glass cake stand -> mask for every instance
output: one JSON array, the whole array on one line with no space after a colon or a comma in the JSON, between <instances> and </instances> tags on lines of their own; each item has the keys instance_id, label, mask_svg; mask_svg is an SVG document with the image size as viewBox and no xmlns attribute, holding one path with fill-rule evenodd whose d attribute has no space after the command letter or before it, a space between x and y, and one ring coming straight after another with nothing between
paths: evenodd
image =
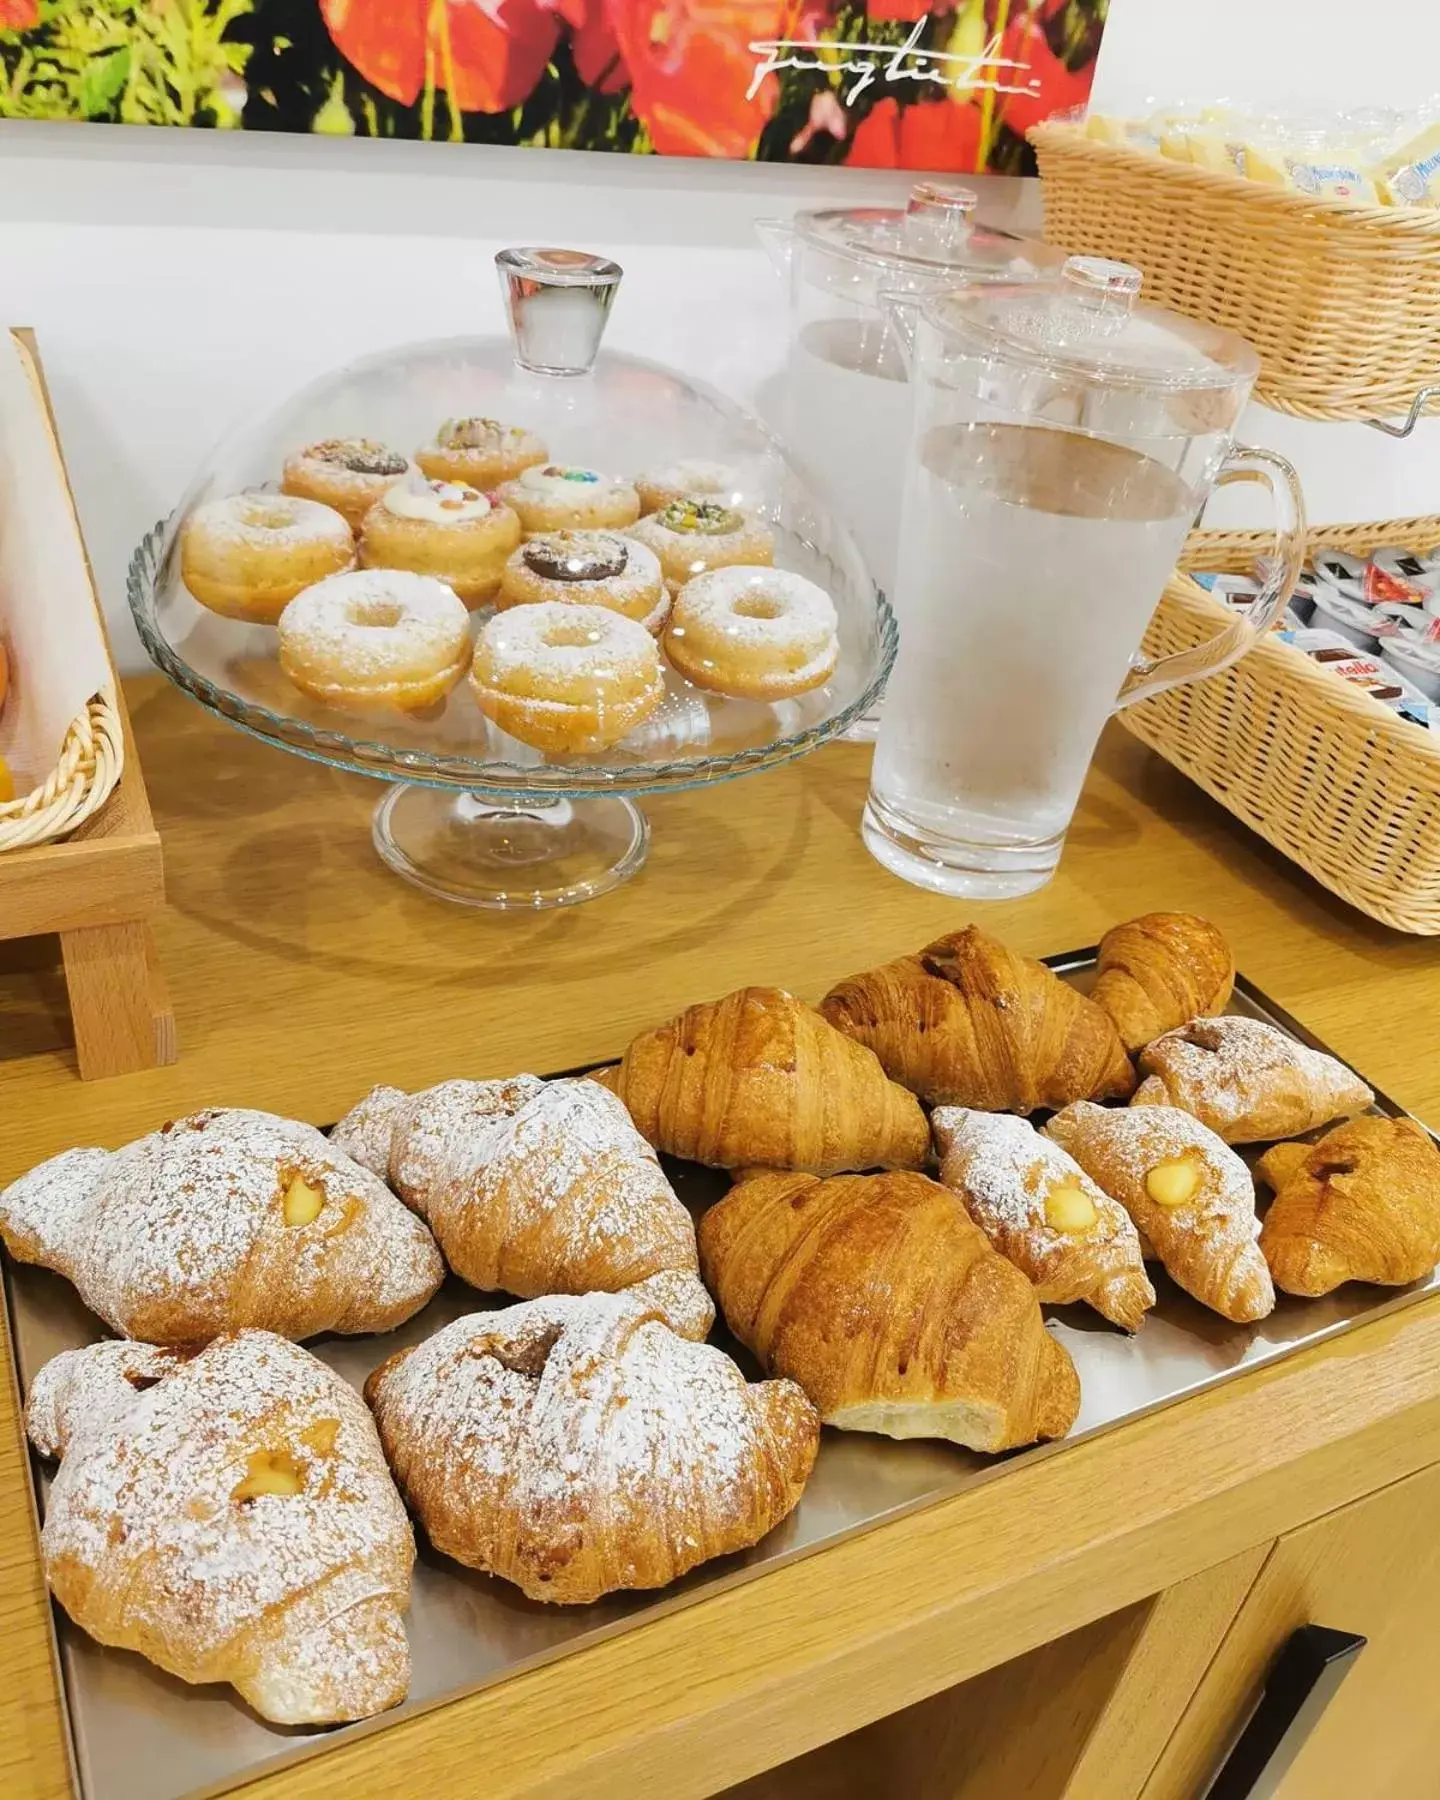
<instances>
[{"instance_id":1,"label":"glass cake stand","mask_svg":"<svg viewBox=\"0 0 1440 1800\"><path fill-rule=\"evenodd\" d=\"M895 656L897 626L851 538L764 424L717 393L660 365L616 353L596 353L620 271L613 263L572 252L521 250L498 256L512 337L469 338L407 346L363 359L322 378L221 445L169 520L154 527L133 554L127 586L133 617L149 655L168 678L212 712L279 749L393 784L374 812L373 843L388 866L431 894L472 906L531 909L572 904L603 893L634 874L646 858L648 827L636 799L755 773L799 757L844 732L877 701ZM179 530L196 505L222 496L276 487L285 457L319 440L362 435L408 450L432 437L441 419L494 417L538 432L556 460L631 475L689 458L721 463L735 476L734 503L767 521L775 537L775 564L817 581L834 600L839 623L839 664L825 687L770 705L701 691L666 667L666 695L658 709L614 749L560 760L507 737L481 713L465 681L426 714L350 712L313 700L293 687L279 665L274 628L223 617L198 604L179 579Z\"/></svg>"}]
</instances>

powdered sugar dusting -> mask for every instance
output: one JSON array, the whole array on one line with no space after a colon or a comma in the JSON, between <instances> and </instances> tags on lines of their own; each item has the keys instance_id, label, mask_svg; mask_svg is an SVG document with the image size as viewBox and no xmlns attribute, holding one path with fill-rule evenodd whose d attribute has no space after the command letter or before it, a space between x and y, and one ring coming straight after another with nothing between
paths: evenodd
<instances>
[{"instance_id":1,"label":"powdered sugar dusting","mask_svg":"<svg viewBox=\"0 0 1440 1800\"><path fill-rule=\"evenodd\" d=\"M546 1082L524 1074L502 1082L449 1081L410 1097L393 1088L374 1091L336 1126L332 1141L388 1174L400 1195L430 1222L453 1269L478 1288L518 1293L611 1291L666 1274L676 1277L661 1290L671 1322L687 1335L704 1336L714 1312L699 1278L693 1224L620 1100L593 1081Z\"/></svg>"},{"instance_id":2,"label":"powdered sugar dusting","mask_svg":"<svg viewBox=\"0 0 1440 1800\"><path fill-rule=\"evenodd\" d=\"M596 683L615 678L617 664L625 676L645 682L659 671L655 643L643 624L601 606L545 602L510 609L491 618L482 632L478 648L477 669L483 664L488 682L501 685L518 677L547 684Z\"/></svg>"},{"instance_id":3,"label":"powdered sugar dusting","mask_svg":"<svg viewBox=\"0 0 1440 1800\"><path fill-rule=\"evenodd\" d=\"M56 1269L74 1283L87 1305L118 1332L172 1342L200 1342L239 1325L260 1325L300 1338L327 1330L358 1332L390 1329L424 1305L443 1277L443 1266L429 1233L370 1172L334 1150L314 1127L259 1111L230 1110L192 1114L116 1152L77 1149L41 1165L0 1194L0 1230L12 1255ZM282 1195L296 1174L324 1193L319 1216L304 1225L285 1225Z\"/></svg>"},{"instance_id":4,"label":"powdered sugar dusting","mask_svg":"<svg viewBox=\"0 0 1440 1800\"><path fill-rule=\"evenodd\" d=\"M337 668L345 675L384 684L413 679L428 667L445 668L462 660L468 648L468 611L449 586L435 578L404 571L363 569L328 577L301 592L285 607L278 624L281 659L292 658L312 669Z\"/></svg>"},{"instance_id":5,"label":"powdered sugar dusting","mask_svg":"<svg viewBox=\"0 0 1440 1800\"><path fill-rule=\"evenodd\" d=\"M353 548L353 534L345 518L331 507L312 500L284 494L244 493L207 502L193 511L186 522L186 531L202 527L211 541L270 547L300 544L320 540Z\"/></svg>"},{"instance_id":6,"label":"powdered sugar dusting","mask_svg":"<svg viewBox=\"0 0 1440 1800\"><path fill-rule=\"evenodd\" d=\"M39 1371L26 1413L30 1432L41 1452L63 1458L50 1493L40 1545L52 1586L74 1619L100 1641L144 1649L159 1665L191 1683L229 1679L263 1714L284 1723L360 1718L401 1701L409 1684L409 1659L401 1615L408 1602L414 1540L368 1413L350 1387L310 1354L266 1332L245 1331L219 1339L195 1356L138 1345L103 1343L60 1355ZM281 1456L300 1482L300 1492L237 1498L258 1457Z\"/></svg>"},{"instance_id":7,"label":"powdered sugar dusting","mask_svg":"<svg viewBox=\"0 0 1440 1800\"><path fill-rule=\"evenodd\" d=\"M1188 1111L1201 1112L1228 1141L1247 1141L1255 1115L1272 1110L1273 1096L1296 1097L1301 1103L1296 1120L1283 1131L1255 1130L1255 1137L1294 1135L1342 1114L1359 1113L1373 1102L1373 1093L1337 1059L1302 1044L1274 1026L1260 1020L1230 1015L1196 1020L1157 1039L1139 1054L1142 1072L1160 1077L1172 1103ZM1303 1097L1294 1095L1298 1084L1308 1091Z\"/></svg>"},{"instance_id":8,"label":"powdered sugar dusting","mask_svg":"<svg viewBox=\"0 0 1440 1800\"><path fill-rule=\"evenodd\" d=\"M533 1598L577 1603L620 1588L663 1585L711 1556L755 1542L794 1505L813 1460L819 1420L790 1382L748 1383L723 1352L681 1338L626 1295L573 1297L556 1297L458 1321L377 1376L371 1396L384 1440L411 1503L437 1545L458 1559L513 1581Z\"/></svg>"},{"instance_id":9,"label":"powdered sugar dusting","mask_svg":"<svg viewBox=\"0 0 1440 1800\"><path fill-rule=\"evenodd\" d=\"M1202 1183L1192 1199L1165 1211L1181 1229L1235 1230L1250 1242L1259 1237L1254 1182L1244 1161L1223 1139L1188 1112L1168 1106L1109 1108L1078 1101L1051 1118L1045 1132L1086 1167L1099 1156L1142 1193L1146 1176L1157 1164L1196 1155L1202 1167Z\"/></svg>"}]
</instances>

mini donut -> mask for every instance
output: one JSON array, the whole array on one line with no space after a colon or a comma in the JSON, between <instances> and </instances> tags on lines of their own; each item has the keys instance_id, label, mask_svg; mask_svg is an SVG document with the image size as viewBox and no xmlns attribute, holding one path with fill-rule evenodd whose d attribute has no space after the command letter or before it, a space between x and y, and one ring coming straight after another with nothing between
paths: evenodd
<instances>
[{"instance_id":1,"label":"mini donut","mask_svg":"<svg viewBox=\"0 0 1440 1800\"><path fill-rule=\"evenodd\" d=\"M695 459L687 459L637 476L635 484L640 497L642 516L652 514L682 497L720 499L734 505L739 499L739 485L734 471L720 463Z\"/></svg>"},{"instance_id":2,"label":"mini donut","mask_svg":"<svg viewBox=\"0 0 1440 1800\"><path fill-rule=\"evenodd\" d=\"M616 743L657 708L665 692L657 645L641 624L601 606L542 603L498 613L483 628L476 646L470 680L481 710L507 735L547 752L578 754L602 751Z\"/></svg>"},{"instance_id":3,"label":"mini donut","mask_svg":"<svg viewBox=\"0 0 1440 1800\"><path fill-rule=\"evenodd\" d=\"M693 685L722 694L767 701L792 697L823 685L835 671L839 653L836 610L827 592L792 571L731 567L709 572L688 583L676 598L663 642L673 666Z\"/></svg>"},{"instance_id":4,"label":"mini donut","mask_svg":"<svg viewBox=\"0 0 1440 1800\"><path fill-rule=\"evenodd\" d=\"M731 565L768 566L773 562L774 541L772 532L761 521L719 502L683 496L641 520L628 534L655 551L672 592L704 572Z\"/></svg>"},{"instance_id":5,"label":"mini donut","mask_svg":"<svg viewBox=\"0 0 1440 1800\"><path fill-rule=\"evenodd\" d=\"M464 483L488 493L499 485L520 475L526 468L547 461L549 453L544 443L527 429L484 417L468 417L445 420L437 431L433 442L416 450L415 461L430 479Z\"/></svg>"},{"instance_id":6,"label":"mini donut","mask_svg":"<svg viewBox=\"0 0 1440 1800\"><path fill-rule=\"evenodd\" d=\"M406 457L375 440L363 438L327 439L303 448L284 463L281 491L326 504L342 514L353 529L358 530L367 512L408 468Z\"/></svg>"},{"instance_id":7,"label":"mini donut","mask_svg":"<svg viewBox=\"0 0 1440 1800\"><path fill-rule=\"evenodd\" d=\"M358 547L361 567L400 569L436 577L451 587L467 607L473 607L495 596L507 558L520 542L520 523L508 507L463 484L415 478L392 486L366 516Z\"/></svg>"},{"instance_id":8,"label":"mini donut","mask_svg":"<svg viewBox=\"0 0 1440 1800\"><path fill-rule=\"evenodd\" d=\"M469 656L468 611L453 591L438 579L407 571L359 570L326 579L307 589L286 607L279 621L279 658L283 670L298 689L325 704L360 709L381 707L413 712L441 700L462 676Z\"/></svg>"},{"instance_id":9,"label":"mini donut","mask_svg":"<svg viewBox=\"0 0 1440 1800\"><path fill-rule=\"evenodd\" d=\"M194 598L214 612L240 620L273 624L290 600L304 588L329 576L355 567L355 543L348 523L337 510L307 498L263 493L245 493L201 504L183 523L180 538L181 579Z\"/></svg>"},{"instance_id":10,"label":"mini donut","mask_svg":"<svg viewBox=\"0 0 1440 1800\"><path fill-rule=\"evenodd\" d=\"M638 621L654 635L662 628L670 603L658 560L647 547L612 533L564 530L535 536L512 553L505 566L496 603L499 608L548 603L601 605Z\"/></svg>"},{"instance_id":11,"label":"mini donut","mask_svg":"<svg viewBox=\"0 0 1440 1800\"><path fill-rule=\"evenodd\" d=\"M590 530L626 528L640 517L640 499L634 487L628 482L585 467L547 464L528 468L514 480L503 483L496 494L517 513L526 536L563 529Z\"/></svg>"}]
</instances>

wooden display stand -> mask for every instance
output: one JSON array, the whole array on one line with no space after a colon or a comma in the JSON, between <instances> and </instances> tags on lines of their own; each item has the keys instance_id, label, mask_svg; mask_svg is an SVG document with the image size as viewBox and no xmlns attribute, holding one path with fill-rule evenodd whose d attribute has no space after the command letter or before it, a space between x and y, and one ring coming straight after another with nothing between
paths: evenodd
<instances>
[{"instance_id":1,"label":"wooden display stand","mask_svg":"<svg viewBox=\"0 0 1440 1800\"><path fill-rule=\"evenodd\" d=\"M93 1079L168 1064L177 1057L174 1020L156 953L151 920L164 903L162 858L129 721L116 685L124 732L125 760L120 783L106 804L65 841L0 854L0 940L59 933L79 1068L82 1078ZM58 455L60 443L32 332L16 332L32 360ZM87 555L91 595L102 637L104 621ZM66 476L72 514L75 501Z\"/></svg>"}]
</instances>

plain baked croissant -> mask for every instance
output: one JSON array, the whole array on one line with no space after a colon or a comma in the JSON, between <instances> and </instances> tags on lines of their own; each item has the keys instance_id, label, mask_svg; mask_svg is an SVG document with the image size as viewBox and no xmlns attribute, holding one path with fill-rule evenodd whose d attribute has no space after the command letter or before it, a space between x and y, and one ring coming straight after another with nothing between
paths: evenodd
<instances>
[{"instance_id":1,"label":"plain baked croissant","mask_svg":"<svg viewBox=\"0 0 1440 1800\"><path fill-rule=\"evenodd\" d=\"M1226 938L1209 921L1188 913L1150 913L1112 928L1100 941L1093 998L1112 1017L1126 1050L1132 1054L1155 1039L1197 1017L1223 1014L1233 991L1235 966Z\"/></svg>"},{"instance_id":2,"label":"plain baked croissant","mask_svg":"<svg viewBox=\"0 0 1440 1800\"><path fill-rule=\"evenodd\" d=\"M76 1148L44 1162L0 1194L0 1234L13 1257L55 1269L74 1283L86 1305L117 1332L153 1343L201 1343L223 1332L251 1325L299 1340L326 1331L369 1333L390 1330L424 1307L444 1278L444 1264L429 1232L372 1173L341 1153L311 1126L253 1110L209 1110L175 1121L115 1152Z\"/></svg>"},{"instance_id":3,"label":"plain baked croissant","mask_svg":"<svg viewBox=\"0 0 1440 1800\"><path fill-rule=\"evenodd\" d=\"M458 1320L417 1348L397 1354L371 1374L365 1390L398 1481L435 1547L458 1561L514 1582L532 1600L584 1604L614 1590L661 1587L710 1558L752 1546L786 1516L799 1499L818 1451L819 1421L802 1392L787 1380L747 1384L739 1368L719 1349L682 1339L629 1294L548 1298Z\"/></svg>"},{"instance_id":4,"label":"plain baked croissant","mask_svg":"<svg viewBox=\"0 0 1440 1800\"><path fill-rule=\"evenodd\" d=\"M1124 1098L1133 1090L1135 1075L1109 1015L1039 962L1018 955L974 926L935 941L920 952L843 981L827 995L819 1010L839 1029L874 1051L889 1075L931 1103L1028 1114L1040 1108L1059 1108L1076 1099Z\"/></svg>"},{"instance_id":5,"label":"plain baked croissant","mask_svg":"<svg viewBox=\"0 0 1440 1800\"><path fill-rule=\"evenodd\" d=\"M1292 1137L1365 1110L1375 1099L1371 1090L1338 1059L1302 1044L1273 1025L1251 1018L1229 1015L1198 1019L1157 1039L1142 1051L1139 1062L1145 1077L1131 1099L1131 1106L1172 1105L1192 1114L1229 1144L1244 1144Z\"/></svg>"},{"instance_id":6,"label":"plain baked croissant","mask_svg":"<svg viewBox=\"0 0 1440 1800\"><path fill-rule=\"evenodd\" d=\"M618 1066L600 1077L623 1100L641 1133L662 1152L715 1167L798 1168L820 1173L885 1166L919 1168L929 1150L929 1127L914 1097L888 1079L873 1054L834 1029L811 1008L779 989L750 987L712 1003L693 1006L673 1020L634 1039Z\"/></svg>"},{"instance_id":7,"label":"plain baked croissant","mask_svg":"<svg viewBox=\"0 0 1440 1800\"><path fill-rule=\"evenodd\" d=\"M332 1141L390 1184L429 1223L454 1271L476 1288L525 1296L635 1288L685 1336L704 1338L715 1312L699 1279L694 1226L647 1144L616 1097L589 1080L546 1081L523 1075L500 1081L451 1080L412 1095L378 1086L333 1129Z\"/></svg>"},{"instance_id":8,"label":"plain baked croissant","mask_svg":"<svg viewBox=\"0 0 1440 1800\"><path fill-rule=\"evenodd\" d=\"M969 1215L997 1248L1027 1276L1042 1303L1061 1304L1083 1301L1126 1331L1136 1332L1157 1298L1145 1271L1139 1236L1126 1210L1056 1143L1038 1134L1027 1120L1012 1115L942 1107L931 1116L943 1184L959 1196Z\"/></svg>"},{"instance_id":9,"label":"plain baked croissant","mask_svg":"<svg viewBox=\"0 0 1440 1800\"><path fill-rule=\"evenodd\" d=\"M72 1620L100 1643L136 1651L187 1683L229 1682L265 1718L284 1724L315 1724L366 1717L401 1702L409 1687L410 1659L402 1615L408 1604L415 1542L371 1420L358 1395L316 1357L273 1334L248 1330L216 1339L196 1354L112 1339L58 1355L38 1371L27 1406L28 1433L42 1455L61 1458L47 1501L40 1546L50 1586Z\"/></svg>"},{"instance_id":10,"label":"plain baked croissant","mask_svg":"<svg viewBox=\"0 0 1440 1800\"><path fill-rule=\"evenodd\" d=\"M1065 1149L1096 1183L1125 1207L1150 1248L1176 1282L1201 1303L1234 1322L1249 1323L1268 1315L1276 1305L1272 1279L1256 1241L1260 1233L1253 1180L1243 1160L1206 1126L1186 1112L1166 1106L1106 1108L1081 1101L1054 1116L1045 1127L1045 1134Z\"/></svg>"},{"instance_id":11,"label":"plain baked croissant","mask_svg":"<svg viewBox=\"0 0 1440 1800\"><path fill-rule=\"evenodd\" d=\"M1023 1274L995 1250L949 1190L915 1173L822 1178L773 1171L743 1179L702 1217L699 1231L702 1265L732 1333L753 1352L767 1371L797 1380L829 1425L901 1438L933 1436L989 1453L1066 1434L1077 1415L1079 1379L1066 1350L1046 1331L1035 1293Z\"/></svg>"},{"instance_id":12,"label":"plain baked croissant","mask_svg":"<svg viewBox=\"0 0 1440 1800\"><path fill-rule=\"evenodd\" d=\"M1259 1239L1276 1284L1288 1293L1310 1297L1324 1295L1350 1280L1400 1286L1426 1278L1440 1262L1440 1154L1425 1129L1409 1118L1360 1117L1334 1129L1314 1144L1278 1144L1261 1158L1256 1173L1276 1190Z\"/></svg>"}]
</instances>

